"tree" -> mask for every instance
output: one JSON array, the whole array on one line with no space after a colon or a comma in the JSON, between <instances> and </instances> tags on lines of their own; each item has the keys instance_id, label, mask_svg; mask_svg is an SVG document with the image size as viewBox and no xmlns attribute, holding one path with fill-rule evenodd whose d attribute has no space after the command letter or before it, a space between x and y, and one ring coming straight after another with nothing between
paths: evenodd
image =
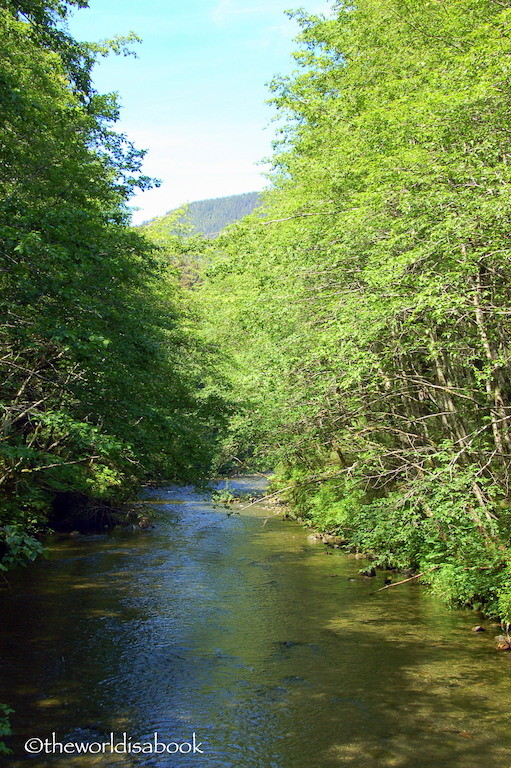
<instances>
[{"instance_id":1,"label":"tree","mask_svg":"<svg viewBox=\"0 0 511 768\"><path fill-rule=\"evenodd\" d=\"M114 97L95 94L89 80L96 47L75 42L57 23L66 16L70 3L3 3L0 9L0 78L1 82L0 141L2 156L0 175L1 341L2 399L0 457L0 524L5 548L30 556L34 550L31 534L44 523L54 495L67 490L110 501L125 498L142 478L195 479L206 477L214 460L215 444L222 425L221 401L204 386L214 375L215 359L189 331L177 278L168 256L128 225L127 199L133 188L151 183L140 172L141 154L109 127L118 114Z\"/></svg>"},{"instance_id":2,"label":"tree","mask_svg":"<svg viewBox=\"0 0 511 768\"><path fill-rule=\"evenodd\" d=\"M245 344L240 356L267 396L274 385L272 398L259 399L257 382L249 385L253 408L260 414L254 434L263 429L268 455L281 462L282 485L296 484L291 496L300 512L322 526L337 528L354 545L373 552L381 565L427 569L439 592L460 602L487 603L493 612L510 615L509 514L510 399L508 338L510 177L509 173L508 4L486 0L453 0L425 3L360 1L356 5L340 3L332 20L297 14L302 28L298 74L273 82L275 104L286 120L275 160L274 190L267 196L265 221L251 219L228 236L213 264L212 291L221 295L242 295L238 327Z\"/></svg>"}]
</instances>

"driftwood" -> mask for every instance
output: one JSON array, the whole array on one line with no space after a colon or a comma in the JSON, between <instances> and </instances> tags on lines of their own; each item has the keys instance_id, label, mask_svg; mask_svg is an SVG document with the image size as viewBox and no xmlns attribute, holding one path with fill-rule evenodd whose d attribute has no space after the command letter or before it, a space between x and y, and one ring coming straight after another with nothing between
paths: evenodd
<instances>
[{"instance_id":1,"label":"driftwood","mask_svg":"<svg viewBox=\"0 0 511 768\"><path fill-rule=\"evenodd\" d=\"M406 579L388 584L383 587L376 590L377 592L396 586L406 583L419 578L427 573L429 573L440 566L436 565L431 568L421 572L413 576Z\"/></svg>"}]
</instances>

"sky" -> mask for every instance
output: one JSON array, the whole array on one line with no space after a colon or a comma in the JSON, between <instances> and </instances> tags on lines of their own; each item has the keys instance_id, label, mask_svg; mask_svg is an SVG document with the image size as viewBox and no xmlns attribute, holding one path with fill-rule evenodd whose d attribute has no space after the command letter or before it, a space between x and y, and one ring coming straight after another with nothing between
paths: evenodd
<instances>
[{"instance_id":1,"label":"sky","mask_svg":"<svg viewBox=\"0 0 511 768\"><path fill-rule=\"evenodd\" d=\"M290 53L297 47L292 40L299 32L298 24L283 13L290 7L303 6L308 13L328 13L333 3L323 0L206 0L89 0L89 8L74 12L69 25L71 33L79 40L98 41L134 31L144 41L134 46L138 58L111 55L100 61L94 71L95 88L101 93L118 92L121 105L121 118L116 127L140 148L148 150L142 171L163 181L160 188L137 194L131 201L135 224L166 212L187 202L263 189L268 183L263 173L270 167L262 161L271 155L271 142L275 138L274 109L265 103L270 96L267 84L276 74L289 74L297 67Z\"/></svg>"}]
</instances>

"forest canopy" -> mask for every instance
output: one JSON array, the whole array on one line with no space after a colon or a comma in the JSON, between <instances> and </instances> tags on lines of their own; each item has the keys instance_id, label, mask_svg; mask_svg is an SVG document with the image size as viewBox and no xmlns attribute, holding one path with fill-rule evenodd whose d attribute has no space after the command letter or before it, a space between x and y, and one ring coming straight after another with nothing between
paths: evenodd
<instances>
[{"instance_id":1,"label":"forest canopy","mask_svg":"<svg viewBox=\"0 0 511 768\"><path fill-rule=\"evenodd\" d=\"M143 154L113 128L118 112L115 96L98 94L91 85L91 72L96 56L122 49L127 42L119 39L101 45L76 42L62 25L72 5L84 7L87 3L41 2L0 2L0 262L2 405L0 415L0 537L3 541L1 569L39 550L33 534L45 525L56 498L68 492L110 503L121 501L143 480L160 478L198 480L210 472L224 418L214 351L199 342L191 329L192 317L182 300L172 252L157 247L130 226L127 201L134 188L147 188L152 182L139 171Z\"/></svg>"},{"instance_id":2,"label":"forest canopy","mask_svg":"<svg viewBox=\"0 0 511 768\"><path fill-rule=\"evenodd\" d=\"M247 409L231 423L232 452L279 466L279 484L297 512L314 526L337 533L348 545L373 554L377 565L421 571L445 600L481 606L499 615L511 615L510 509L511 397L509 349L511 197L510 2L491 0L431 0L427 2L361 0L355 3L337 2L332 19L295 13L301 27L296 74L272 82L273 101L283 122L274 162L273 188L266 196L261 214L236 225L212 245L205 300L210 302L211 336L237 359L234 388Z\"/></svg>"},{"instance_id":3,"label":"forest canopy","mask_svg":"<svg viewBox=\"0 0 511 768\"><path fill-rule=\"evenodd\" d=\"M0 450L2 565L38 550L33 534L45 523L56 498L70 492L114 504L147 479L196 480L234 466L276 468L275 486L300 518L373 558L375 565L419 573L443 599L511 619L510 485L511 433L510 319L511 3L507 0L364 0L335 3L331 17L292 13L300 27L295 73L270 84L280 125L270 188L255 211L214 239L179 238L179 210L137 230L129 227L129 193L152 184L141 172L142 153L114 128L119 109L114 96L95 93L90 77L95 59L108 51L127 52L135 36L95 44L76 42L66 30L65 19L75 2L0 2L0 232L3 389ZM209 201L201 201L201 214L222 225Z\"/></svg>"}]
</instances>

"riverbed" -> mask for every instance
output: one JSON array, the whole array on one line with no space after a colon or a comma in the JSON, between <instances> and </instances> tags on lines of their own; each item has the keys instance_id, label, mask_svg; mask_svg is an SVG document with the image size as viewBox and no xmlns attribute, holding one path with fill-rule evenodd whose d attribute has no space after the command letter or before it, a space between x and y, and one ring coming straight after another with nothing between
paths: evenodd
<instances>
[{"instance_id":1,"label":"riverbed","mask_svg":"<svg viewBox=\"0 0 511 768\"><path fill-rule=\"evenodd\" d=\"M511 732L508 709L511 698L511 654L495 651L496 627L486 622L487 633L471 632L480 619L469 611L450 611L414 581L382 591L384 573L368 580L359 574L365 562L308 540L307 531L261 504L229 510L213 504L209 495L189 488L165 487L146 491L146 503L156 511L155 529L50 539L47 558L9 575L10 587L0 590L0 701L12 705L13 753L4 760L12 768L170 767L183 768L445 768L508 768L511 763ZM260 494L264 480L254 477L231 480L233 493ZM106 744L100 754L59 754L58 744ZM28 739L37 749L39 742L58 754L24 751ZM146 745L144 752L127 752L128 745ZM148 749L158 743L164 752Z\"/></svg>"}]
</instances>

